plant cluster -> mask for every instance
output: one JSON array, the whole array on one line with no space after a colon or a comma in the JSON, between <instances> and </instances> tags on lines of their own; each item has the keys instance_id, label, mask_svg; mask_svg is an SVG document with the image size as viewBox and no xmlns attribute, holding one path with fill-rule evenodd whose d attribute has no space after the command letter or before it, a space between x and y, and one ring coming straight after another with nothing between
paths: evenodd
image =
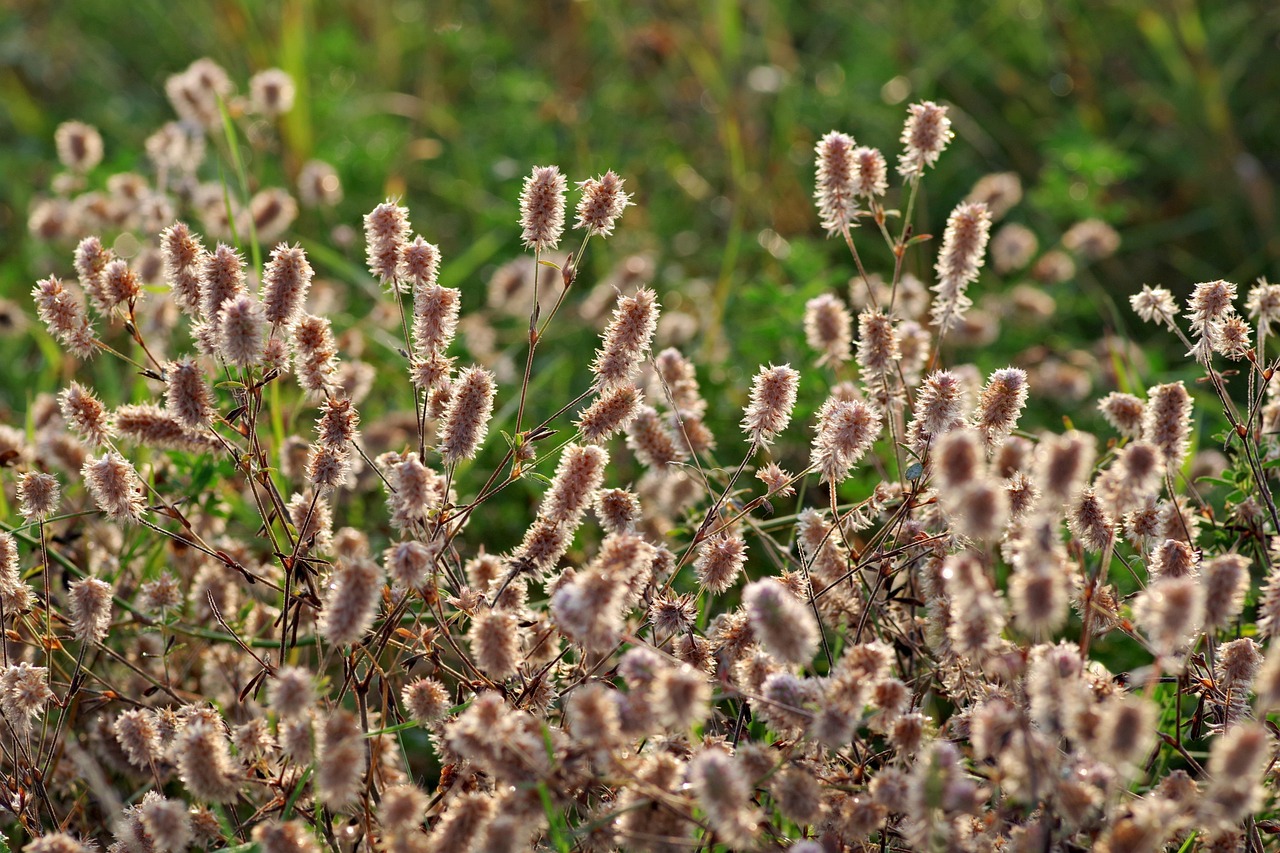
<instances>
[{"instance_id":1,"label":"plant cluster","mask_svg":"<svg viewBox=\"0 0 1280 853\"><path fill-rule=\"evenodd\" d=\"M579 386L546 416L535 400L539 367L585 277L583 260L612 234L632 199L613 171L580 182L574 211L559 167L534 167L520 197L521 238L534 259L489 297L528 312L527 334L509 381L465 357L456 336L473 293L440 284L441 250L413 231L408 208L387 200L364 217L367 266L389 307L364 331L393 340L395 357L380 369L402 393L375 422L361 423L375 370L357 358L362 338L335 334L306 250L279 242L262 264L244 258L275 233L253 208L240 212L224 185L195 230L163 203L175 174L199 195L190 160L160 162L145 205L109 225L159 232L150 266L127 262L95 235L79 240L71 275L43 278L32 291L38 317L74 365L111 358L134 384L129 400L105 398L85 371L31 405L28 430L0 426L6 500L18 509L0 534L2 804L31 851L176 851L255 844L264 853L321 850L1058 850L1263 849L1270 834L1280 657L1262 646L1280 627L1279 520L1271 490L1280 413L1264 344L1280 312L1280 286L1259 282L1238 314L1235 284L1199 283L1182 314L1169 290L1147 287L1132 300L1135 313L1179 336L1226 420L1226 503L1208 505L1189 476L1194 398L1182 380L1099 400L1110 434L1026 432L1018 424L1035 390L1025 370L944 363L944 340L964 331L993 228L1015 191L997 175L949 213L928 289L904 269L928 238L911 229L919 187L953 137L946 107L927 101L910 106L896 163L836 130L817 142L815 200L823 229L849 247L852 290L809 300L803 322L812 365L755 364L738 435L715 434L693 359L654 343L663 297L647 281L619 278L610 316ZM188 158L218 129L235 152L227 79L204 60L169 85ZM990 245L994 265L1017 270L1034 260L1035 239L1006 225ZM60 131L59 154L76 175L101 147L90 128ZM1115 250L1115 232L1084 222L1063 243L1086 260ZM520 541L496 541L485 520L505 502L528 520ZM873 276L854 236L884 239L896 264ZM288 81L276 75L252 87L259 112L287 103ZM79 197L36 211L37 231L67 210L93 209ZM821 378L822 396L801 406L802 370ZM569 219L581 238L571 255L559 254Z\"/></svg>"}]
</instances>

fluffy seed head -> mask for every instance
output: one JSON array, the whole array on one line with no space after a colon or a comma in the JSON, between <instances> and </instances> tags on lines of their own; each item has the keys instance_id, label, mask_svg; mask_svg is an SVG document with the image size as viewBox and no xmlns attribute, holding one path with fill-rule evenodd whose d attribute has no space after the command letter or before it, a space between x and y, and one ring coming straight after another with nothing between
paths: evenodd
<instances>
[{"instance_id":1,"label":"fluffy seed head","mask_svg":"<svg viewBox=\"0 0 1280 853\"><path fill-rule=\"evenodd\" d=\"M414 297L413 338L419 357L428 358L447 349L455 336L460 309L461 295L457 289L442 287L432 282L415 285Z\"/></svg>"},{"instance_id":2,"label":"fluffy seed head","mask_svg":"<svg viewBox=\"0 0 1280 853\"><path fill-rule=\"evenodd\" d=\"M311 709L315 702L315 692L312 677L308 670L294 666L282 666L276 670L274 676L268 683L268 704L280 717L289 719L302 717Z\"/></svg>"},{"instance_id":3,"label":"fluffy seed head","mask_svg":"<svg viewBox=\"0 0 1280 853\"><path fill-rule=\"evenodd\" d=\"M798 664L808 664L817 648L819 637L818 626L810 608L776 579L768 578L750 584L743 590L743 602L753 634L770 654L782 661Z\"/></svg>"},{"instance_id":4,"label":"fluffy seed head","mask_svg":"<svg viewBox=\"0 0 1280 853\"><path fill-rule=\"evenodd\" d=\"M243 293L245 288L245 278L244 261L234 248L220 242L213 252L205 254L200 269L200 306L203 317L216 324L223 306L225 302Z\"/></svg>"},{"instance_id":5,"label":"fluffy seed head","mask_svg":"<svg viewBox=\"0 0 1280 853\"><path fill-rule=\"evenodd\" d=\"M493 410L495 390L495 379L492 373L480 367L470 367L461 371L453 386L453 393L445 412L441 428L439 449L447 465L454 465L460 460L474 457L486 435Z\"/></svg>"},{"instance_id":6,"label":"fluffy seed head","mask_svg":"<svg viewBox=\"0 0 1280 853\"><path fill-rule=\"evenodd\" d=\"M1157 447L1167 468L1174 471L1180 467L1189 447L1192 408L1193 402L1183 383L1179 382L1155 386L1148 391L1148 400L1142 422L1142 438Z\"/></svg>"},{"instance_id":7,"label":"fluffy seed head","mask_svg":"<svg viewBox=\"0 0 1280 853\"><path fill-rule=\"evenodd\" d=\"M753 846L756 816L750 808L751 785L739 765L722 749L710 746L698 754L689 765L690 785L709 822L725 842L733 848L748 848Z\"/></svg>"},{"instance_id":8,"label":"fluffy seed head","mask_svg":"<svg viewBox=\"0 0 1280 853\"><path fill-rule=\"evenodd\" d=\"M293 328L291 339L294 352L294 369L300 386L312 396L324 396L337 387L337 348L328 319L311 315L304 315Z\"/></svg>"},{"instance_id":9,"label":"fluffy seed head","mask_svg":"<svg viewBox=\"0 0 1280 853\"><path fill-rule=\"evenodd\" d=\"M206 251L199 239L184 222L175 222L160 234L160 247L165 279L169 286L175 303L185 312L192 313L199 309L201 302L200 272Z\"/></svg>"},{"instance_id":10,"label":"fluffy seed head","mask_svg":"<svg viewBox=\"0 0 1280 853\"><path fill-rule=\"evenodd\" d=\"M60 499L60 490L58 480L54 475L37 472L28 472L20 475L17 490L20 514L29 521L46 519L56 512Z\"/></svg>"},{"instance_id":11,"label":"fluffy seed head","mask_svg":"<svg viewBox=\"0 0 1280 853\"><path fill-rule=\"evenodd\" d=\"M1205 561L1202 570L1202 581L1205 592L1205 630L1211 632L1225 628L1236 618L1244 604L1244 600L1250 586L1249 559L1239 554L1227 553Z\"/></svg>"},{"instance_id":12,"label":"fluffy seed head","mask_svg":"<svg viewBox=\"0 0 1280 853\"><path fill-rule=\"evenodd\" d=\"M953 430L944 434L936 443L934 453L935 476L939 485L948 490L954 490L971 484L985 473L985 460L980 437L974 430L965 428Z\"/></svg>"},{"instance_id":13,"label":"fluffy seed head","mask_svg":"<svg viewBox=\"0 0 1280 853\"><path fill-rule=\"evenodd\" d=\"M838 233L852 222L857 209L857 174L858 164L855 158L855 144L853 138L843 133L832 131L823 136L816 146L816 181L815 196L822 227L831 235Z\"/></svg>"},{"instance_id":14,"label":"fluffy seed head","mask_svg":"<svg viewBox=\"0 0 1280 853\"><path fill-rule=\"evenodd\" d=\"M341 181L337 172L331 164L318 160L310 160L305 163L299 172L297 183L299 198L305 207L333 207L342 200L343 194Z\"/></svg>"},{"instance_id":15,"label":"fluffy seed head","mask_svg":"<svg viewBox=\"0 0 1280 853\"><path fill-rule=\"evenodd\" d=\"M1100 499L1093 489L1084 489L1071 504L1068 518L1069 528L1086 550L1096 553L1103 551L1115 541L1115 521L1106 511Z\"/></svg>"},{"instance_id":16,"label":"fluffy seed head","mask_svg":"<svg viewBox=\"0 0 1280 853\"><path fill-rule=\"evenodd\" d=\"M534 167L530 175L526 177L520 199L522 239L525 245L537 252L556 248L564 229L566 180L556 166Z\"/></svg>"},{"instance_id":17,"label":"fluffy seed head","mask_svg":"<svg viewBox=\"0 0 1280 853\"><path fill-rule=\"evenodd\" d=\"M90 445L96 447L105 447L116 433L110 414L100 399L79 383L72 381L58 395L60 412L70 428Z\"/></svg>"},{"instance_id":18,"label":"fluffy seed head","mask_svg":"<svg viewBox=\"0 0 1280 853\"><path fill-rule=\"evenodd\" d=\"M267 820L255 826L252 832L252 841L261 848L262 853L319 853L319 847L316 843L309 827L301 820L280 821L276 820Z\"/></svg>"},{"instance_id":19,"label":"fluffy seed head","mask_svg":"<svg viewBox=\"0 0 1280 853\"><path fill-rule=\"evenodd\" d=\"M947 108L932 102L924 102L910 105L901 138L904 150L899 160L898 173L908 180L918 179L927 167L933 166L954 135L951 129L951 122L947 115Z\"/></svg>"},{"instance_id":20,"label":"fluffy seed head","mask_svg":"<svg viewBox=\"0 0 1280 853\"><path fill-rule=\"evenodd\" d=\"M699 546L694 566L699 583L714 594L723 593L733 586L741 572L746 560L746 543L741 537L721 534L708 539Z\"/></svg>"},{"instance_id":21,"label":"fluffy seed head","mask_svg":"<svg viewBox=\"0 0 1280 853\"><path fill-rule=\"evenodd\" d=\"M823 481L838 483L846 478L855 464L861 459L878 437L882 423L882 416L878 410L860 400L846 401L832 397L825 402L820 410L817 434L813 445L811 464L821 472Z\"/></svg>"},{"instance_id":22,"label":"fluffy seed head","mask_svg":"<svg viewBox=\"0 0 1280 853\"><path fill-rule=\"evenodd\" d=\"M384 563L388 575L395 584L407 589L417 588L424 583L434 562L432 549L420 542L404 541L392 545L384 552Z\"/></svg>"},{"instance_id":23,"label":"fluffy seed head","mask_svg":"<svg viewBox=\"0 0 1280 853\"><path fill-rule=\"evenodd\" d=\"M633 385L623 385L602 392L580 415L576 423L584 441L597 444L606 440L621 430L626 428L638 411L643 398L640 391Z\"/></svg>"},{"instance_id":24,"label":"fluffy seed head","mask_svg":"<svg viewBox=\"0 0 1280 853\"><path fill-rule=\"evenodd\" d=\"M83 843L71 835L63 832L51 832L32 839L25 848L26 853L94 853L98 849L96 845L91 846Z\"/></svg>"},{"instance_id":25,"label":"fluffy seed head","mask_svg":"<svg viewBox=\"0 0 1280 853\"><path fill-rule=\"evenodd\" d=\"M788 365L762 367L754 378L749 401L741 426L753 443L766 447L789 424L795 403L800 374Z\"/></svg>"},{"instance_id":26,"label":"fluffy seed head","mask_svg":"<svg viewBox=\"0 0 1280 853\"><path fill-rule=\"evenodd\" d=\"M0 709L4 710L6 722L20 735L29 732L33 719L42 713L48 701L56 698L48 685L48 673L46 667L36 667L24 661L6 666L0 673Z\"/></svg>"},{"instance_id":27,"label":"fluffy seed head","mask_svg":"<svg viewBox=\"0 0 1280 853\"><path fill-rule=\"evenodd\" d=\"M1144 284L1140 292L1131 296L1130 301L1131 306L1143 321L1174 328L1177 315L1177 306L1172 293L1164 287L1153 288Z\"/></svg>"},{"instance_id":28,"label":"fluffy seed head","mask_svg":"<svg viewBox=\"0 0 1280 853\"><path fill-rule=\"evenodd\" d=\"M262 293L265 319L274 326L291 327L299 317L314 275L314 271L308 261L304 250L299 246L290 247L286 244L279 244L273 251L264 271Z\"/></svg>"},{"instance_id":29,"label":"fluffy seed head","mask_svg":"<svg viewBox=\"0 0 1280 853\"><path fill-rule=\"evenodd\" d=\"M106 292L104 277L107 266L116 260L115 254L108 248L104 247L99 237L91 235L82 239L77 245L74 255L74 264L80 285L88 296L93 307L100 313L107 313L113 304Z\"/></svg>"},{"instance_id":30,"label":"fluffy seed head","mask_svg":"<svg viewBox=\"0 0 1280 853\"><path fill-rule=\"evenodd\" d=\"M440 682L431 678L420 678L406 684L401 697L409 716L421 725L426 726L445 716L451 706L450 696L445 686Z\"/></svg>"},{"instance_id":31,"label":"fluffy seed head","mask_svg":"<svg viewBox=\"0 0 1280 853\"><path fill-rule=\"evenodd\" d=\"M137 275L125 260L117 259L109 262L103 269L101 278L102 284L101 296L104 308L109 311L116 310L134 303L142 293L142 284Z\"/></svg>"},{"instance_id":32,"label":"fluffy seed head","mask_svg":"<svg viewBox=\"0 0 1280 853\"><path fill-rule=\"evenodd\" d=\"M992 373L987 384L982 391L974 418L974 425L982 434L989 447L1000 443L1014 428L1026 402L1028 393L1026 372L1018 368L1005 368Z\"/></svg>"},{"instance_id":33,"label":"fluffy seed head","mask_svg":"<svg viewBox=\"0 0 1280 853\"><path fill-rule=\"evenodd\" d=\"M1036 453L1036 484L1046 499L1056 502L1067 502L1088 476L1095 458L1095 442L1093 436L1077 431L1072 431L1061 435L1052 435L1042 439Z\"/></svg>"},{"instance_id":34,"label":"fluffy seed head","mask_svg":"<svg viewBox=\"0 0 1280 853\"><path fill-rule=\"evenodd\" d=\"M415 293L420 288L436 285L440 262L440 252L438 247L428 242L420 236L416 237L404 247L400 260L399 277L403 280L410 283Z\"/></svg>"},{"instance_id":35,"label":"fluffy seed head","mask_svg":"<svg viewBox=\"0 0 1280 853\"><path fill-rule=\"evenodd\" d=\"M411 227L408 217L408 210L390 201L377 205L364 219L368 267L372 275L386 286L399 289L403 286L397 279L402 253L407 243Z\"/></svg>"},{"instance_id":36,"label":"fluffy seed head","mask_svg":"<svg viewBox=\"0 0 1280 853\"><path fill-rule=\"evenodd\" d=\"M214 411L214 401L213 394L206 381L203 372L192 358L186 357L170 363L165 366L166 382L165 399L167 413L188 429L198 430L210 424Z\"/></svg>"},{"instance_id":37,"label":"fluffy seed head","mask_svg":"<svg viewBox=\"0 0 1280 853\"><path fill-rule=\"evenodd\" d=\"M149 796L143 799L138 815L156 850L162 853L182 853L192 841L193 833L187 806L183 801Z\"/></svg>"},{"instance_id":38,"label":"fluffy seed head","mask_svg":"<svg viewBox=\"0 0 1280 853\"><path fill-rule=\"evenodd\" d=\"M1185 576L1173 578L1163 578L1151 584L1138 596L1133 609L1135 620L1146 632L1155 651L1160 655L1169 656L1182 647L1203 624L1205 608L1204 590L1195 577Z\"/></svg>"},{"instance_id":39,"label":"fluffy seed head","mask_svg":"<svg viewBox=\"0 0 1280 853\"><path fill-rule=\"evenodd\" d=\"M224 302L219 315L218 326L219 331L218 342L220 355L230 364L241 367L248 367L258 364L262 361L268 329L266 317L261 303L244 293Z\"/></svg>"},{"instance_id":40,"label":"fluffy seed head","mask_svg":"<svg viewBox=\"0 0 1280 853\"><path fill-rule=\"evenodd\" d=\"M556 523L577 525L603 481L609 456L603 448L591 445L571 445L566 446L549 488L539 508L538 515Z\"/></svg>"},{"instance_id":41,"label":"fluffy seed head","mask_svg":"<svg viewBox=\"0 0 1280 853\"><path fill-rule=\"evenodd\" d=\"M288 112L294 107L295 89L291 76L281 69L272 68L259 72L250 78L249 85L251 106L255 112L266 117L275 117Z\"/></svg>"},{"instance_id":42,"label":"fluffy seed head","mask_svg":"<svg viewBox=\"0 0 1280 853\"><path fill-rule=\"evenodd\" d=\"M140 522L143 508L143 484L133 466L118 453L111 451L99 457L87 459L81 470L86 485L97 506L112 520L119 521Z\"/></svg>"},{"instance_id":43,"label":"fluffy seed head","mask_svg":"<svg viewBox=\"0 0 1280 853\"><path fill-rule=\"evenodd\" d=\"M1213 281L1196 284L1187 304L1188 312L1185 316L1190 320L1193 333L1204 336L1209 335L1214 321L1224 319L1234 313L1234 301L1237 290L1236 284L1220 280Z\"/></svg>"},{"instance_id":44,"label":"fluffy seed head","mask_svg":"<svg viewBox=\"0 0 1280 853\"><path fill-rule=\"evenodd\" d=\"M987 207L980 203L961 203L950 214L944 234L943 242L935 267L938 282L931 289L937 294L933 303L931 321L942 334L958 325L972 303L966 294L968 286L978 278L989 236L991 220Z\"/></svg>"},{"instance_id":45,"label":"fluffy seed head","mask_svg":"<svg viewBox=\"0 0 1280 853\"><path fill-rule=\"evenodd\" d=\"M817 366L829 365L836 367L850 360L852 341L852 317L842 301L831 294L823 294L810 300L806 304L804 319L804 328L808 345L820 353Z\"/></svg>"},{"instance_id":46,"label":"fluffy seed head","mask_svg":"<svg viewBox=\"0 0 1280 853\"><path fill-rule=\"evenodd\" d=\"M993 266L997 273L1004 275L1023 269L1031 261L1039 247L1039 241L1032 230L1018 223L1008 223L1000 228L993 237L990 246L990 253Z\"/></svg>"},{"instance_id":47,"label":"fluffy seed head","mask_svg":"<svg viewBox=\"0 0 1280 853\"><path fill-rule=\"evenodd\" d=\"M574 227L606 237L611 234L617 219L631 202L631 196L623 191L624 180L610 170L597 178L585 180L577 184L583 196L577 206L577 220Z\"/></svg>"},{"instance_id":48,"label":"fluffy seed head","mask_svg":"<svg viewBox=\"0 0 1280 853\"><path fill-rule=\"evenodd\" d=\"M512 611L495 609L482 609L473 619L468 637L477 666L489 677L499 682L515 675L521 661L520 647L521 639L517 615Z\"/></svg>"},{"instance_id":49,"label":"fluffy seed head","mask_svg":"<svg viewBox=\"0 0 1280 853\"><path fill-rule=\"evenodd\" d=\"M101 162L103 155L103 145L101 136L95 127L78 121L69 121L59 125L55 132L55 143L59 160L65 166L75 172L85 173L91 170Z\"/></svg>"},{"instance_id":50,"label":"fluffy seed head","mask_svg":"<svg viewBox=\"0 0 1280 853\"><path fill-rule=\"evenodd\" d=\"M620 297L610 322L603 336L601 347L597 350L591 369L597 378L598 387L603 390L627 385L632 381L644 357L648 352L656 329L660 306L652 289L642 288L633 295Z\"/></svg>"},{"instance_id":51,"label":"fluffy seed head","mask_svg":"<svg viewBox=\"0 0 1280 853\"><path fill-rule=\"evenodd\" d=\"M949 371L937 371L926 377L917 396L912 422L907 426L908 441L917 453L921 454L944 433L963 425L964 390L959 377Z\"/></svg>"},{"instance_id":52,"label":"fluffy seed head","mask_svg":"<svg viewBox=\"0 0 1280 853\"><path fill-rule=\"evenodd\" d=\"M87 359L96 354L95 332L90 324L82 299L67 290L57 278L51 277L39 281L32 292L38 315L51 334L66 347L68 352L78 358Z\"/></svg>"},{"instance_id":53,"label":"fluffy seed head","mask_svg":"<svg viewBox=\"0 0 1280 853\"><path fill-rule=\"evenodd\" d=\"M627 427L627 445L635 454L637 460L647 467L662 470L686 458L687 454L677 442L654 408L647 406L640 406Z\"/></svg>"},{"instance_id":54,"label":"fluffy seed head","mask_svg":"<svg viewBox=\"0 0 1280 853\"><path fill-rule=\"evenodd\" d=\"M383 583L382 568L372 560L360 557L341 561L335 570L322 611L318 629L323 637L336 646L354 643L367 632L376 615Z\"/></svg>"},{"instance_id":55,"label":"fluffy seed head","mask_svg":"<svg viewBox=\"0 0 1280 853\"><path fill-rule=\"evenodd\" d=\"M68 588L68 598L72 632L79 641L89 644L97 644L105 636L110 625L113 589L111 585L97 578L83 578L71 583Z\"/></svg>"},{"instance_id":56,"label":"fluffy seed head","mask_svg":"<svg viewBox=\"0 0 1280 853\"><path fill-rule=\"evenodd\" d=\"M898 334L893 321L887 314L869 309L862 312L858 317L859 335L856 358L864 382L871 384L877 380L884 381L894 375L901 357Z\"/></svg>"},{"instance_id":57,"label":"fluffy seed head","mask_svg":"<svg viewBox=\"0 0 1280 853\"><path fill-rule=\"evenodd\" d=\"M1112 392L1098 402L1098 408L1107 422L1123 436L1136 438L1141 435L1143 419L1145 415L1146 405L1141 399L1133 395L1119 392Z\"/></svg>"},{"instance_id":58,"label":"fluffy seed head","mask_svg":"<svg viewBox=\"0 0 1280 853\"><path fill-rule=\"evenodd\" d=\"M1174 539L1166 539L1153 550L1148 573L1154 578L1172 578L1198 575L1199 558L1197 554L1190 544Z\"/></svg>"},{"instance_id":59,"label":"fluffy seed head","mask_svg":"<svg viewBox=\"0 0 1280 853\"><path fill-rule=\"evenodd\" d=\"M883 196L887 190L887 166L883 154L877 149L863 146L853 150L854 169L853 188L855 195L869 200L877 196Z\"/></svg>"},{"instance_id":60,"label":"fluffy seed head","mask_svg":"<svg viewBox=\"0 0 1280 853\"><path fill-rule=\"evenodd\" d=\"M1246 308L1250 316L1256 320L1258 324L1260 337L1270 334L1272 325L1280 321L1280 284L1272 284L1260 278L1256 285L1250 290L1246 303Z\"/></svg>"},{"instance_id":61,"label":"fluffy seed head","mask_svg":"<svg viewBox=\"0 0 1280 853\"><path fill-rule=\"evenodd\" d=\"M1209 338L1213 351L1235 362L1244 359L1251 350L1250 324L1236 314L1211 324Z\"/></svg>"}]
</instances>

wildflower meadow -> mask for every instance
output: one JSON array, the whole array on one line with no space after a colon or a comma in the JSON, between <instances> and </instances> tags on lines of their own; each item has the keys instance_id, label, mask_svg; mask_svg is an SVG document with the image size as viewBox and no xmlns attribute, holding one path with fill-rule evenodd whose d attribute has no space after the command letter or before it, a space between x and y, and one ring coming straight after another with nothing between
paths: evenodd
<instances>
[{"instance_id":1,"label":"wildflower meadow","mask_svg":"<svg viewBox=\"0 0 1280 853\"><path fill-rule=\"evenodd\" d=\"M1119 137L1047 141L1025 157L999 140L1018 111L983 114L961 62L900 70L832 59L821 13L785 3L684 13L583 2L539 32L547 46L616 35L617 90L529 51L561 74L555 87L509 70L505 27L469 10L443 10L423 49L386 21L424 28L432 10L286 2L277 11L214 3L229 37L174 34L150 67L129 65L127 44L100 61L126 81L98 114L20 98L55 79L34 64L0 75L12 125L40 125L6 156L35 165L6 177L14 230L0 246L0 654L0 847L35 853L653 851L1257 851L1279 849L1280 662L1280 424L1273 234L1226 266L1244 228L1274 226L1268 159L1249 159L1265 106L1234 135L1243 209L1221 204L1222 239L1152 205L1156 186L1197 187ZM965 39L1005 20L1032 45L1074 30L1076 4L997 3L982 21L941 3ZM1118 18L1144 35L1114 62L1194 54L1189 5ZM1046 77L1055 108L1088 97L1089 64ZM327 66L356 32L404 49ZM34 38L74 39L35 7L16 12ZM398 62L433 70L414 85L373 91ZM417 116L433 132L402 139L371 115ZM638 108L645 85L683 105L661 119ZM501 96L468 113L464 94L499 80ZM1245 26L1226 12L1209 26L1211 46ZM68 12L90 47L93 10ZM58 91L104 85L77 71ZM699 145L729 154L700 169ZM1188 125L1184 152L1203 155ZM1280 32L1273 9L1256 27Z\"/></svg>"}]
</instances>

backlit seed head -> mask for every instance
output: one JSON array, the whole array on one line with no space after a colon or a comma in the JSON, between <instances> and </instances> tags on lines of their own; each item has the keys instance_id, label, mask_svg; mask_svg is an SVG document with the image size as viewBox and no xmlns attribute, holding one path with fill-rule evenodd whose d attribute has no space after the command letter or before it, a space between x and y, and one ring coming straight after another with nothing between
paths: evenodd
<instances>
[{"instance_id":1,"label":"backlit seed head","mask_svg":"<svg viewBox=\"0 0 1280 853\"><path fill-rule=\"evenodd\" d=\"M610 170L597 178L585 180L577 184L583 196L577 206L577 220L574 227L606 237L611 234L617 219L631 202L631 196L623 191L624 180Z\"/></svg>"},{"instance_id":2,"label":"backlit seed head","mask_svg":"<svg viewBox=\"0 0 1280 853\"><path fill-rule=\"evenodd\" d=\"M927 167L933 166L954 135L951 129L951 122L947 115L947 108L928 101L910 105L901 138L904 149L899 161L898 170L901 175L909 180L918 179Z\"/></svg>"},{"instance_id":3,"label":"backlit seed head","mask_svg":"<svg viewBox=\"0 0 1280 853\"><path fill-rule=\"evenodd\" d=\"M535 167L525 181L520 198L520 223L522 230L522 240L526 246L538 252L556 248L564 229L566 180L556 166Z\"/></svg>"}]
</instances>

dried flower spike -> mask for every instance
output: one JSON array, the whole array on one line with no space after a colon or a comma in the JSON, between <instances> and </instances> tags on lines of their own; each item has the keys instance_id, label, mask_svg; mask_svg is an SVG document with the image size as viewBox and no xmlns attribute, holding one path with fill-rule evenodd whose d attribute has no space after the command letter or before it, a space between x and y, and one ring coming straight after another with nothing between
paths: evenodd
<instances>
[{"instance_id":1,"label":"dried flower spike","mask_svg":"<svg viewBox=\"0 0 1280 853\"><path fill-rule=\"evenodd\" d=\"M27 472L20 476L17 490L20 514L29 521L44 520L56 512L60 498L59 482L54 475L37 472Z\"/></svg>"},{"instance_id":2,"label":"dried flower spike","mask_svg":"<svg viewBox=\"0 0 1280 853\"><path fill-rule=\"evenodd\" d=\"M582 197L577 206L577 220L574 227L587 230L589 234L598 234L603 237L607 237L611 234L617 219L631 202L631 196L622 189L624 181L611 170L596 178L583 181L578 184Z\"/></svg>"},{"instance_id":3,"label":"dried flower spike","mask_svg":"<svg viewBox=\"0 0 1280 853\"><path fill-rule=\"evenodd\" d=\"M947 115L947 108L932 102L926 102L909 105L909 112L901 137L904 150L900 157L898 169L900 175L909 180L918 179L927 167L933 166L954 135L951 129L951 122Z\"/></svg>"},{"instance_id":4,"label":"dried flower spike","mask_svg":"<svg viewBox=\"0 0 1280 853\"><path fill-rule=\"evenodd\" d=\"M815 145L816 161L816 183L815 194L822 227L827 230L829 236L840 232L851 224L857 210L858 187L856 183L858 165L854 155L855 143L852 137L837 131L830 131Z\"/></svg>"},{"instance_id":5,"label":"dried flower spike","mask_svg":"<svg viewBox=\"0 0 1280 853\"><path fill-rule=\"evenodd\" d=\"M564 229L566 180L556 166L535 167L525 181L520 200L522 239L525 245L537 252L556 248Z\"/></svg>"},{"instance_id":6,"label":"dried flower spike","mask_svg":"<svg viewBox=\"0 0 1280 853\"><path fill-rule=\"evenodd\" d=\"M453 386L453 393L445 413L441 427L440 450L446 464L453 465L462 459L469 459L474 457L485 437L493 410L495 389L495 379L492 373L478 366L462 370Z\"/></svg>"},{"instance_id":7,"label":"dried flower spike","mask_svg":"<svg viewBox=\"0 0 1280 853\"><path fill-rule=\"evenodd\" d=\"M398 279L401 258L411 230L407 209L396 204L392 201L387 201L375 207L364 219L368 258L368 267L372 275L385 286L397 291L402 290L405 284Z\"/></svg>"},{"instance_id":8,"label":"dried flower spike","mask_svg":"<svg viewBox=\"0 0 1280 853\"><path fill-rule=\"evenodd\" d=\"M966 293L968 286L977 279L989 237L991 219L986 205L981 203L962 203L954 209L948 219L942 246L935 266L937 281L931 289L937 294L933 303L931 319L940 334L945 333L960 323L972 303Z\"/></svg>"},{"instance_id":9,"label":"dried flower spike","mask_svg":"<svg viewBox=\"0 0 1280 853\"><path fill-rule=\"evenodd\" d=\"M778 434L784 430L790 421L795 402L800 374L789 366L788 365L762 367L754 378L750 395L750 402L745 411L741 426L753 443L763 446L769 445Z\"/></svg>"}]
</instances>

